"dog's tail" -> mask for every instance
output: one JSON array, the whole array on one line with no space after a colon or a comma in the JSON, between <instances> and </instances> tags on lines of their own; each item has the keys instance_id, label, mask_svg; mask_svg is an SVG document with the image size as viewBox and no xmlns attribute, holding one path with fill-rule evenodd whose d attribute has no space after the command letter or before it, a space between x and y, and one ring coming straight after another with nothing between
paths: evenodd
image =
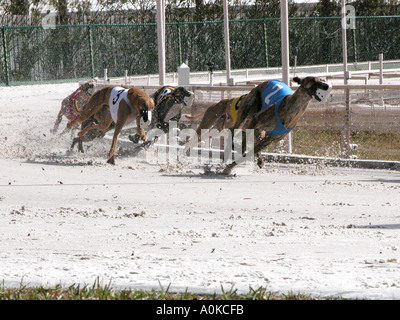
<instances>
[{"instance_id":1,"label":"dog's tail","mask_svg":"<svg viewBox=\"0 0 400 320\"><path fill-rule=\"evenodd\" d=\"M78 114L82 113L83 110L78 107L77 101L75 98L73 101L73 105L76 112Z\"/></svg>"},{"instance_id":2,"label":"dog's tail","mask_svg":"<svg viewBox=\"0 0 400 320\"><path fill-rule=\"evenodd\" d=\"M205 112L201 112L203 113L200 113L196 115L192 116L187 114L185 116L188 120L192 121L204 115Z\"/></svg>"}]
</instances>

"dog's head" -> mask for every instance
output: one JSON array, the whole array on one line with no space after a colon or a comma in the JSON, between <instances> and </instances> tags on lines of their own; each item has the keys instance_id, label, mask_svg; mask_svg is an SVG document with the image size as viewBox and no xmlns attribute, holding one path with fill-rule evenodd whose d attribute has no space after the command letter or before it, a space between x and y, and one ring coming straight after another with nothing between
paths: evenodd
<instances>
[{"instance_id":1,"label":"dog's head","mask_svg":"<svg viewBox=\"0 0 400 320\"><path fill-rule=\"evenodd\" d=\"M94 87L95 87L93 82L89 81L87 82L86 82L80 86L80 89L89 95L92 95L94 92Z\"/></svg>"},{"instance_id":2,"label":"dog's head","mask_svg":"<svg viewBox=\"0 0 400 320\"><path fill-rule=\"evenodd\" d=\"M325 82L319 78L317 77L309 76L302 79L298 77L294 77L293 80L295 82L305 89L310 96L315 98L317 101L322 102L326 100L327 99L332 88L331 85Z\"/></svg>"},{"instance_id":3,"label":"dog's head","mask_svg":"<svg viewBox=\"0 0 400 320\"><path fill-rule=\"evenodd\" d=\"M137 102L138 108L140 111L144 110L149 111L153 111L155 107L155 105L154 101L151 97L146 94L138 94L137 98Z\"/></svg>"},{"instance_id":4,"label":"dog's head","mask_svg":"<svg viewBox=\"0 0 400 320\"><path fill-rule=\"evenodd\" d=\"M188 97L194 97L194 94L183 87L173 87L167 86L162 88L155 94L154 98L157 102L155 109L156 127L166 131L169 125L169 121L179 121L183 105L187 106L187 105L192 103L193 99L190 98L187 100Z\"/></svg>"},{"instance_id":5,"label":"dog's head","mask_svg":"<svg viewBox=\"0 0 400 320\"><path fill-rule=\"evenodd\" d=\"M142 125L147 127L150 124L151 120L151 114L154 109L155 106L154 101L150 96L143 92L144 93L139 93L137 96L137 106L139 110L141 123Z\"/></svg>"},{"instance_id":6,"label":"dog's head","mask_svg":"<svg viewBox=\"0 0 400 320\"><path fill-rule=\"evenodd\" d=\"M172 95L175 101L175 103L183 103L187 107L186 98L192 96L193 94L183 87L177 87L172 93Z\"/></svg>"}]
</instances>

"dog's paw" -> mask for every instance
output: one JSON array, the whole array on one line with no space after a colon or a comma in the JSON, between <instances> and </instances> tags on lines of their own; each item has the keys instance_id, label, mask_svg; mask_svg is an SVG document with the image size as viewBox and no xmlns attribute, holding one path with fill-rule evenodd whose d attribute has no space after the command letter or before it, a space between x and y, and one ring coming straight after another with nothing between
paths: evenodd
<instances>
[{"instance_id":1,"label":"dog's paw","mask_svg":"<svg viewBox=\"0 0 400 320\"><path fill-rule=\"evenodd\" d=\"M259 168L263 168L264 164L264 163L263 159L260 159L260 157L257 161L257 165Z\"/></svg>"},{"instance_id":2,"label":"dog's paw","mask_svg":"<svg viewBox=\"0 0 400 320\"><path fill-rule=\"evenodd\" d=\"M130 135L128 136L129 140L133 142L135 144L137 144L139 142L140 136L141 135L136 134L134 135Z\"/></svg>"},{"instance_id":3,"label":"dog's paw","mask_svg":"<svg viewBox=\"0 0 400 320\"><path fill-rule=\"evenodd\" d=\"M224 175L226 176L231 175L232 171L232 168L229 166L228 166L221 172L219 172L220 175Z\"/></svg>"},{"instance_id":4,"label":"dog's paw","mask_svg":"<svg viewBox=\"0 0 400 320\"><path fill-rule=\"evenodd\" d=\"M115 165L115 163L114 156L110 158L107 160L107 162L108 164Z\"/></svg>"}]
</instances>

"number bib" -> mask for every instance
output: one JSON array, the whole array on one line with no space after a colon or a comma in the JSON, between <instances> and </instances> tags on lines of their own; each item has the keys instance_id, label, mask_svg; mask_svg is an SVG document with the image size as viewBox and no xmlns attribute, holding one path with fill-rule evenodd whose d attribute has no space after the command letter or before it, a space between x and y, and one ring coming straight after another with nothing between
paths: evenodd
<instances>
[{"instance_id":1,"label":"number bib","mask_svg":"<svg viewBox=\"0 0 400 320\"><path fill-rule=\"evenodd\" d=\"M170 87L164 87L164 90L161 92L159 94L156 98L156 105L159 105L162 101L168 97L172 97L172 94L175 89L176 88Z\"/></svg>"},{"instance_id":2,"label":"number bib","mask_svg":"<svg viewBox=\"0 0 400 320\"><path fill-rule=\"evenodd\" d=\"M271 80L264 89L262 95L263 102L262 106L262 110L267 109L270 105L274 104L278 105L278 109L281 101L288 95L292 95L294 93L293 92L288 85L281 81L275 80Z\"/></svg>"},{"instance_id":3,"label":"number bib","mask_svg":"<svg viewBox=\"0 0 400 320\"><path fill-rule=\"evenodd\" d=\"M281 81L275 80L271 80L264 89L262 95L262 106L261 110L265 110L272 105L275 104L275 111L276 125L273 130L265 130L269 135L274 136L280 136L288 132L294 128L287 129L284 127L280 119L278 111L279 110L279 106L283 99L288 95L292 95L293 92L288 85Z\"/></svg>"},{"instance_id":4,"label":"number bib","mask_svg":"<svg viewBox=\"0 0 400 320\"><path fill-rule=\"evenodd\" d=\"M113 88L110 94L109 103L110 111L112 118L115 123L117 123L118 114L118 110L120 102L123 100L132 108L132 107L127 97L127 94L129 89L127 89L120 87L116 87L114 88Z\"/></svg>"},{"instance_id":5,"label":"number bib","mask_svg":"<svg viewBox=\"0 0 400 320\"><path fill-rule=\"evenodd\" d=\"M233 121L236 122L238 111L240 104L242 100L246 95L243 95L233 99L231 105L231 110L230 108L232 119L233 117Z\"/></svg>"}]
</instances>

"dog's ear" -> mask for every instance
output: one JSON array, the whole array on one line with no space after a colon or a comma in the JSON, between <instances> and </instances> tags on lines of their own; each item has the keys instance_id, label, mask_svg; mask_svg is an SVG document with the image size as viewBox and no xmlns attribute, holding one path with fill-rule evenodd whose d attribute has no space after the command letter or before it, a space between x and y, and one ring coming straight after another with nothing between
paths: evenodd
<instances>
[{"instance_id":1,"label":"dog's ear","mask_svg":"<svg viewBox=\"0 0 400 320\"><path fill-rule=\"evenodd\" d=\"M154 110L155 107L155 103L154 99L150 97L146 97L145 102L146 107L147 105L147 110L151 110L150 111Z\"/></svg>"},{"instance_id":2,"label":"dog's ear","mask_svg":"<svg viewBox=\"0 0 400 320\"><path fill-rule=\"evenodd\" d=\"M293 78L293 81L299 84L301 84L301 79L300 78L296 76L296 77Z\"/></svg>"},{"instance_id":3,"label":"dog's ear","mask_svg":"<svg viewBox=\"0 0 400 320\"><path fill-rule=\"evenodd\" d=\"M186 90L184 87L178 87L177 89L176 87L175 93L180 96L183 96Z\"/></svg>"},{"instance_id":4,"label":"dog's ear","mask_svg":"<svg viewBox=\"0 0 400 320\"><path fill-rule=\"evenodd\" d=\"M182 97L189 97L191 95L189 91L184 87L178 87L177 90L179 89L179 91Z\"/></svg>"},{"instance_id":5,"label":"dog's ear","mask_svg":"<svg viewBox=\"0 0 400 320\"><path fill-rule=\"evenodd\" d=\"M183 87L177 87L173 90L172 95L175 96L179 96L181 93L181 88Z\"/></svg>"}]
</instances>

